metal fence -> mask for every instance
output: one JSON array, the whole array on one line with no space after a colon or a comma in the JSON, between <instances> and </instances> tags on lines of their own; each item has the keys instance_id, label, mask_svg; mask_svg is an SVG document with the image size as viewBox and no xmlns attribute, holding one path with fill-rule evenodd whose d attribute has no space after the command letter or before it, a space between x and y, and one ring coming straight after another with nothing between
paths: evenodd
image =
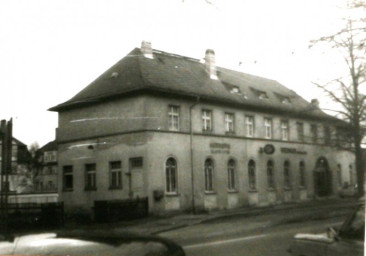
<instances>
[{"instance_id":1,"label":"metal fence","mask_svg":"<svg viewBox=\"0 0 366 256\"><path fill-rule=\"evenodd\" d=\"M101 201L94 201L94 218L96 222L112 222L142 218L148 216L148 198L136 198L138 199L115 200L109 201L105 200Z\"/></svg>"}]
</instances>

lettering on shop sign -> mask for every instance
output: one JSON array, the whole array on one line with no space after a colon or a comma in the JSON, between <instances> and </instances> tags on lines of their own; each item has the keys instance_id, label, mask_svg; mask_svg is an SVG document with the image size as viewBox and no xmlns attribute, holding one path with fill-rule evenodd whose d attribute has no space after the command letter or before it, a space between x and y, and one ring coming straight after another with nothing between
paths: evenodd
<instances>
[{"instance_id":1,"label":"lettering on shop sign","mask_svg":"<svg viewBox=\"0 0 366 256\"><path fill-rule=\"evenodd\" d=\"M211 144L210 142L210 147L212 155L213 154L217 153L220 154L229 154L230 152L230 144L224 143L216 143L212 142Z\"/></svg>"},{"instance_id":2,"label":"lettering on shop sign","mask_svg":"<svg viewBox=\"0 0 366 256\"><path fill-rule=\"evenodd\" d=\"M281 149L281 153L296 154L307 154L307 152L305 151L298 150L295 148L281 148L280 151Z\"/></svg>"}]
</instances>

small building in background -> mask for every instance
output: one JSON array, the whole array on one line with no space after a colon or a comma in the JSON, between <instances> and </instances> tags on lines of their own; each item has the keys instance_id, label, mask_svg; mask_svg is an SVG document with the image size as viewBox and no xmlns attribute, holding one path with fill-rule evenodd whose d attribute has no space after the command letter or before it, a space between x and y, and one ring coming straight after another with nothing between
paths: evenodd
<instances>
[{"instance_id":1,"label":"small building in background","mask_svg":"<svg viewBox=\"0 0 366 256\"><path fill-rule=\"evenodd\" d=\"M36 153L36 157L37 165L36 169L34 173L34 192L57 192L57 172L58 174L57 167L57 145L56 141L51 141L39 149Z\"/></svg>"},{"instance_id":2,"label":"small building in background","mask_svg":"<svg viewBox=\"0 0 366 256\"><path fill-rule=\"evenodd\" d=\"M11 171L8 176L10 193L17 193L15 194L24 193L28 193L32 192L33 186L32 178L32 174L30 170L31 159L31 155L27 147L28 146L15 138L13 138L12 143L12 159L11 157L12 164ZM1 164L2 158L2 142L0 139L0 162ZM1 189L4 187L3 184L0 184ZM0 164L0 172L2 167Z\"/></svg>"}]
</instances>

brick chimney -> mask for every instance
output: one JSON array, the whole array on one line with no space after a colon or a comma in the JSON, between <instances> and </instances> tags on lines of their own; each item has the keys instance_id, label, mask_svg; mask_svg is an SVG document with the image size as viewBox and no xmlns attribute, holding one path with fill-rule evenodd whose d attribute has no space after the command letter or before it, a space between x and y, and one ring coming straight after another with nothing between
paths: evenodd
<instances>
[{"instance_id":1,"label":"brick chimney","mask_svg":"<svg viewBox=\"0 0 366 256\"><path fill-rule=\"evenodd\" d=\"M320 104L318 99L313 99L311 100L311 104L314 108L318 108L319 110L319 104Z\"/></svg>"},{"instance_id":2,"label":"brick chimney","mask_svg":"<svg viewBox=\"0 0 366 256\"><path fill-rule=\"evenodd\" d=\"M211 79L215 79L216 80L218 79L216 69L215 57L215 53L214 50L210 49L207 49L205 55L205 64L206 70L208 73Z\"/></svg>"},{"instance_id":3,"label":"brick chimney","mask_svg":"<svg viewBox=\"0 0 366 256\"><path fill-rule=\"evenodd\" d=\"M142 41L141 46L141 51L144 56L144 57L148 58L153 59L153 55L152 51L151 42Z\"/></svg>"}]
</instances>

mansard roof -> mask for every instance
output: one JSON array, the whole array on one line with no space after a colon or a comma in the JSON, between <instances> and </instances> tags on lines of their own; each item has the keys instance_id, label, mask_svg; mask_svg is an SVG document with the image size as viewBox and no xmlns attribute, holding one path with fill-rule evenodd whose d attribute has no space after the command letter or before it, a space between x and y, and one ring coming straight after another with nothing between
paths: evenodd
<instances>
[{"instance_id":1,"label":"mansard roof","mask_svg":"<svg viewBox=\"0 0 366 256\"><path fill-rule=\"evenodd\" d=\"M297 116L321 119L336 120L335 118L326 114L294 92L274 80L247 74L217 66L217 79L211 79L206 71L205 66L200 60L159 51L153 49L153 58L145 58L139 48L134 48L129 54L119 61L71 99L50 109L52 111L60 112L66 109L75 108L85 105L99 103L134 92L147 91L153 91L191 97L199 97L201 101L211 101L223 104L232 104L247 109L258 109L262 111L283 112Z\"/></svg>"}]
</instances>

